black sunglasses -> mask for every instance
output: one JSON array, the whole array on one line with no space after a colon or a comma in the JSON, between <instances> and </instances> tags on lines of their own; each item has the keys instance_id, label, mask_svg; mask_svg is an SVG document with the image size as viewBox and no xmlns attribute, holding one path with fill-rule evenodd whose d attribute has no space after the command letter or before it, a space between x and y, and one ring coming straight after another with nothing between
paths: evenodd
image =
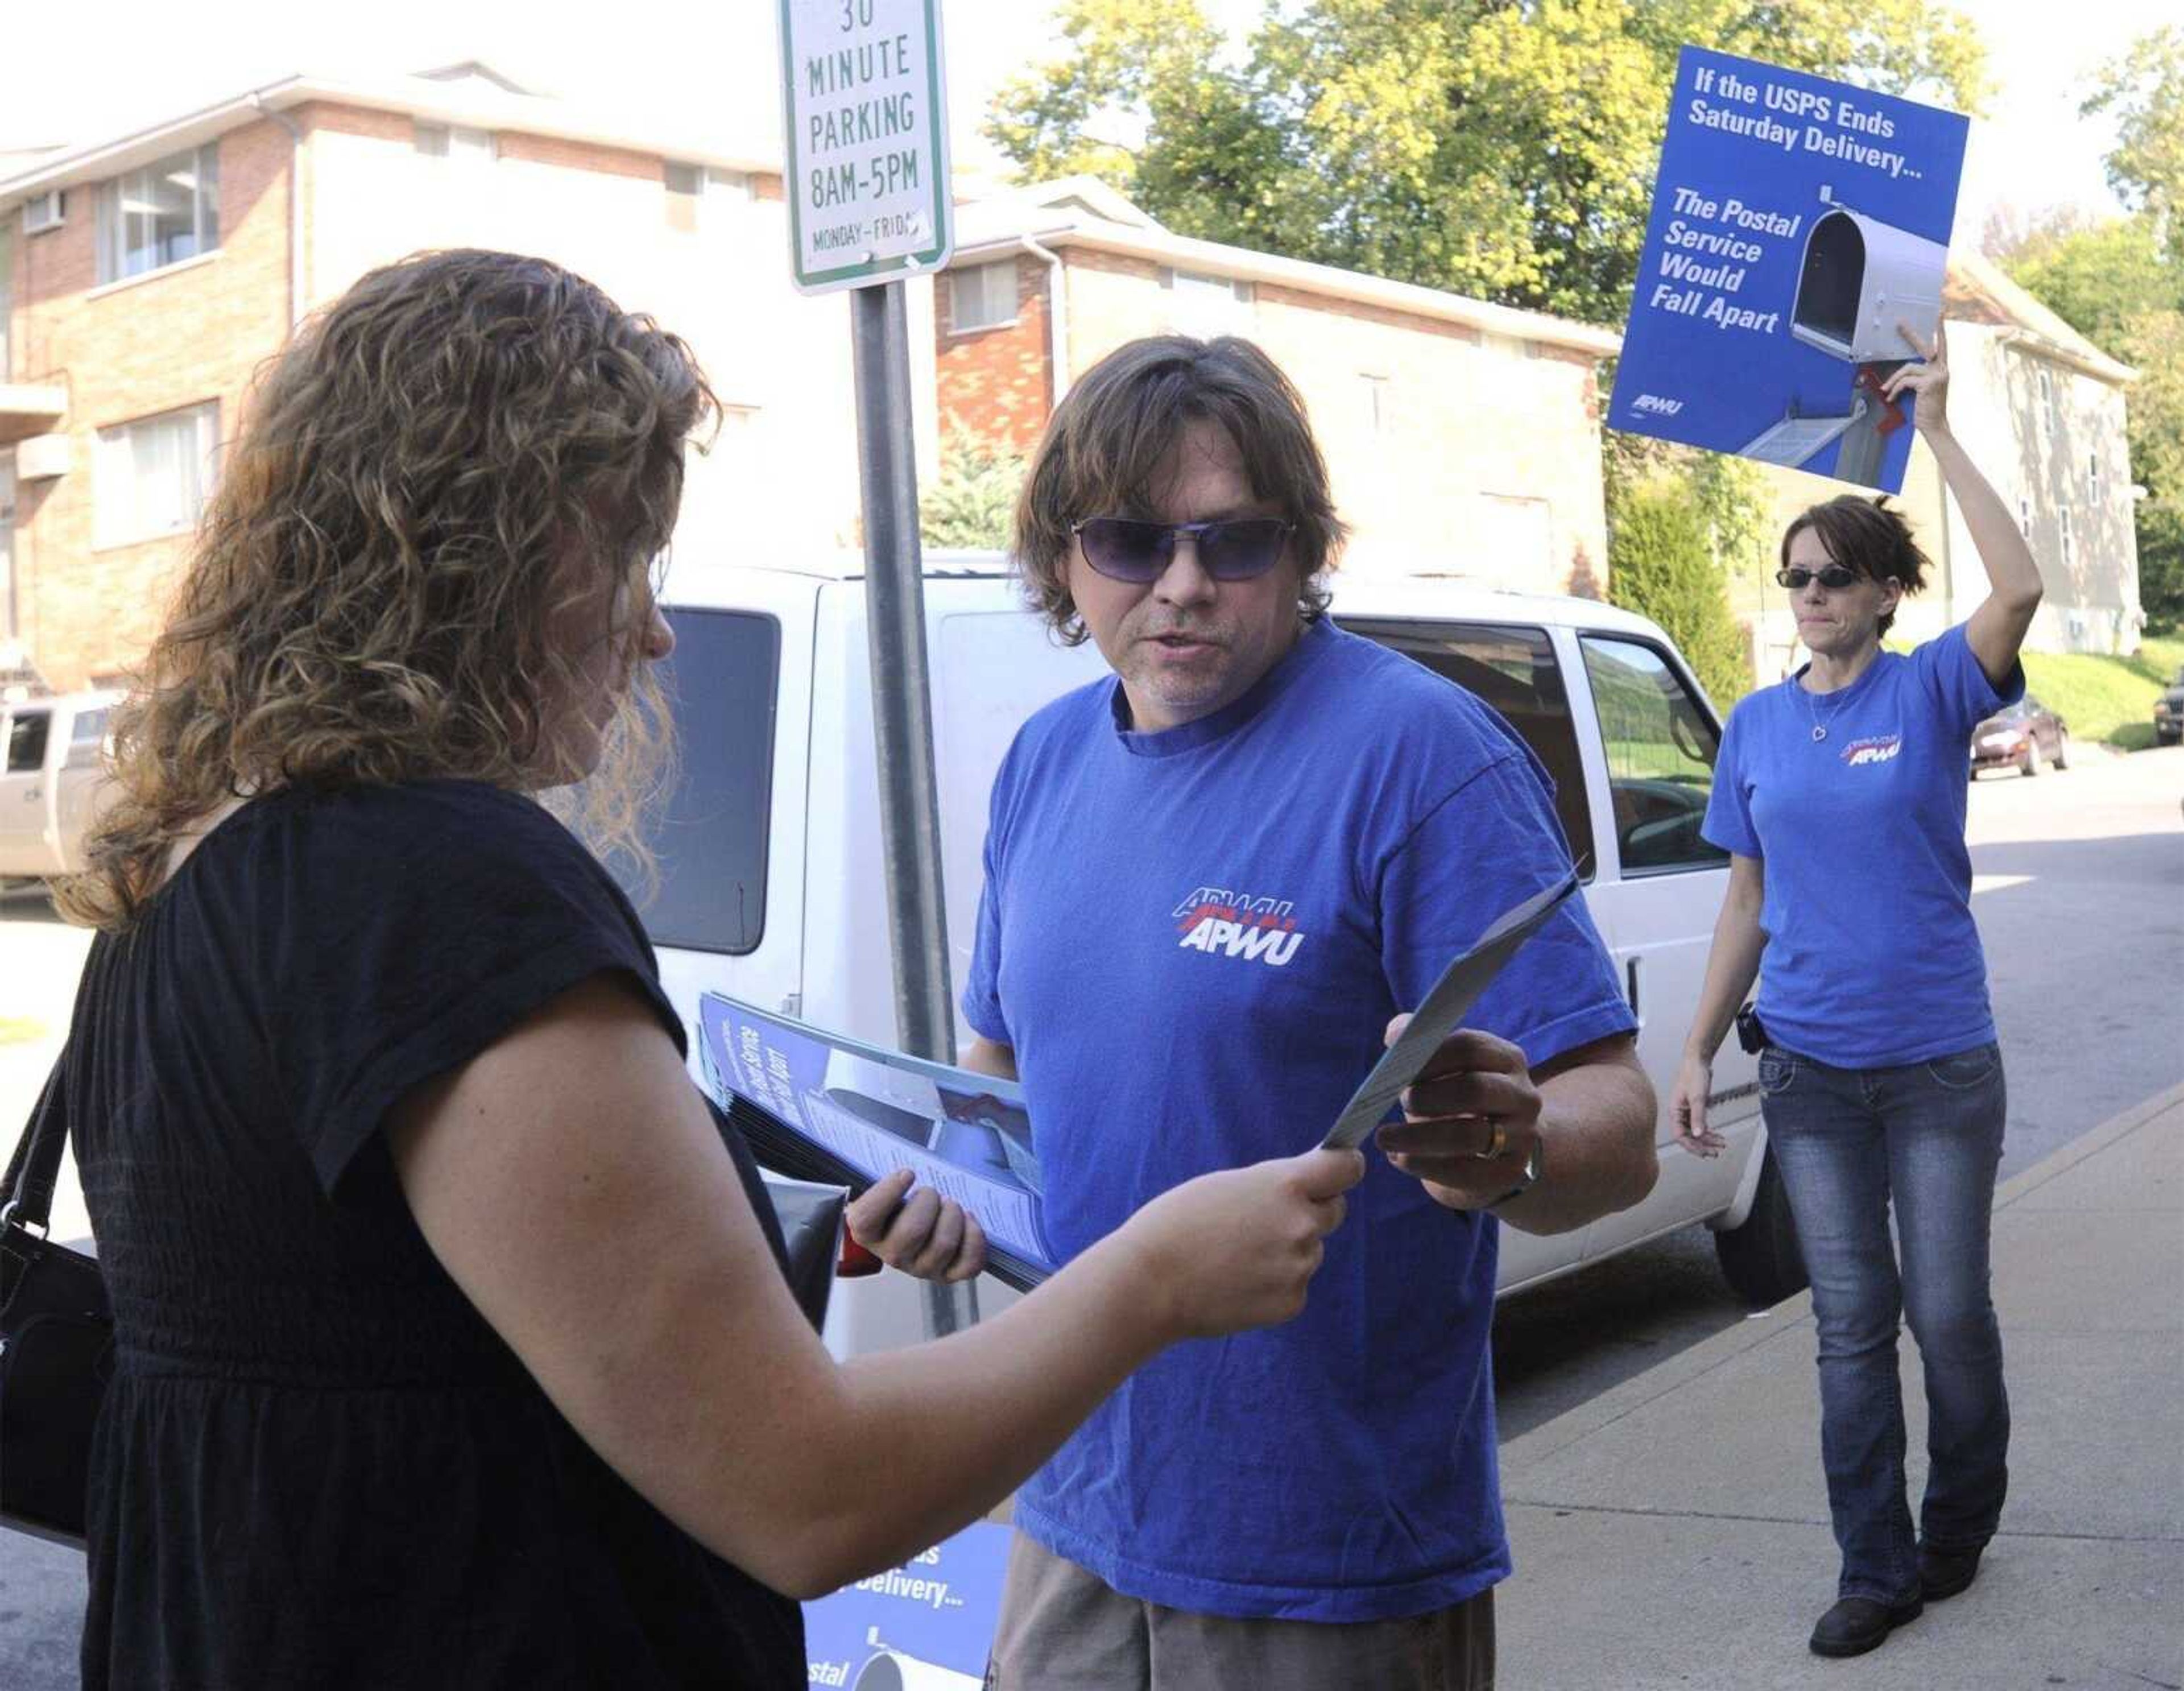
<instances>
[{"instance_id":1,"label":"black sunglasses","mask_svg":"<svg viewBox=\"0 0 2184 1691\"><path fill-rule=\"evenodd\" d=\"M1256 517L1175 524L1117 516L1100 516L1078 521L1071 529L1081 544L1086 561L1097 572L1114 580L1140 585L1159 579L1172 561L1178 538L1189 536L1193 541L1200 566L1214 579L1223 582L1244 581L1262 575L1276 563L1295 525L1276 518Z\"/></svg>"},{"instance_id":2,"label":"black sunglasses","mask_svg":"<svg viewBox=\"0 0 2184 1691\"><path fill-rule=\"evenodd\" d=\"M1832 591L1843 589L1862 578L1858 572L1838 564L1830 564L1816 572L1802 566L1790 566L1778 569L1775 578L1781 586L1791 591L1801 591L1816 579L1824 589Z\"/></svg>"}]
</instances>

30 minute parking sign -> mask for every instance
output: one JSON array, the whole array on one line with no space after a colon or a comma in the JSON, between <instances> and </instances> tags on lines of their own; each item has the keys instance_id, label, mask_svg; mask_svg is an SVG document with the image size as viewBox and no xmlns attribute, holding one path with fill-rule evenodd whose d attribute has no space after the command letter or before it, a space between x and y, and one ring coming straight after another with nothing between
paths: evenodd
<instances>
[{"instance_id":1,"label":"30 minute parking sign","mask_svg":"<svg viewBox=\"0 0 2184 1691\"><path fill-rule=\"evenodd\" d=\"M953 249L939 0L781 0L787 180L794 284L804 293L820 293L864 285L943 264Z\"/></svg>"}]
</instances>

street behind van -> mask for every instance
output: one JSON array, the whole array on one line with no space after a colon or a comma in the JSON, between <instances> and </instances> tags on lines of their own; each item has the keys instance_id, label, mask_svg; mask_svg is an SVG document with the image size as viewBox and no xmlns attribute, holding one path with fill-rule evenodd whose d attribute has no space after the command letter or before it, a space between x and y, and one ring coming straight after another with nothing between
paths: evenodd
<instances>
[{"instance_id":1,"label":"street behind van","mask_svg":"<svg viewBox=\"0 0 2184 1691\"><path fill-rule=\"evenodd\" d=\"M879 1044L896 1042L861 558L756 566L676 566L665 595L677 645L664 668L682 739L679 782L655 833L658 890L640 903L671 1000L694 1029L699 994L711 989ZM1650 621L1591 600L1508 595L1438 580L1345 581L1334 578L1335 621L1474 692L1525 738L1556 783L1557 812L1585 879L1584 894L1640 1021L1639 1053L1663 1104L1656 1139L1666 1152L1674 1137L1665 1113L1726 882L1727 857L1700 836L1720 733L1718 717L1671 641ZM1048 700L1109 673L1094 646L1062 647L1027 608L997 556L928 554L924 589L949 958L956 991L970 966L990 783L1017 727ZM1729 1041L1717 1060L1712 1119L1729 1143L1716 1160L1664 1153L1658 1186L1639 1206L1565 1236L1502 1231L1499 1290L1529 1286L1694 1221L1713 1227L1725 1274L1752 1302L1775 1302L1804 1283L1792 1231L1758 1118L1755 1061ZM839 1286L827 1337L840 1355L910 1341L922 1332L921 1287L892 1273ZM986 1277L978 1294L988 1313L1013 1294ZM1325 1125L1300 1125L1300 1146Z\"/></svg>"}]
</instances>

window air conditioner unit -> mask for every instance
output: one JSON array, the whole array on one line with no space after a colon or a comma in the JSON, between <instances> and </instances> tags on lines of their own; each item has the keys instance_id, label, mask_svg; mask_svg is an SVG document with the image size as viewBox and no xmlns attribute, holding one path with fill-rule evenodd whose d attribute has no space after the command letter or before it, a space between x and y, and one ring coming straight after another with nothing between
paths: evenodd
<instances>
[{"instance_id":1,"label":"window air conditioner unit","mask_svg":"<svg viewBox=\"0 0 2184 1691\"><path fill-rule=\"evenodd\" d=\"M64 222L66 198L64 190L51 189L29 198L24 204L24 227L26 234L34 234L60 226Z\"/></svg>"}]
</instances>

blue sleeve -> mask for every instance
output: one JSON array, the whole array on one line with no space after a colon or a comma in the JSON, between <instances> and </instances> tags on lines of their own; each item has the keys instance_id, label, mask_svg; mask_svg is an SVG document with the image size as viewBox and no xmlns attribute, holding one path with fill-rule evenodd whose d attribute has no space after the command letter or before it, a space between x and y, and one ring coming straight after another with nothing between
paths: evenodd
<instances>
[{"instance_id":1,"label":"blue sleeve","mask_svg":"<svg viewBox=\"0 0 2184 1691\"><path fill-rule=\"evenodd\" d=\"M1914 650L1909 659L1925 693L1936 702L1946 728L1967 738L1980 721L2024 697L2025 684L2021 661L2014 662L2003 686L1998 689L1992 683L1970 645L1964 625L1958 624Z\"/></svg>"},{"instance_id":2,"label":"blue sleeve","mask_svg":"<svg viewBox=\"0 0 2184 1691\"><path fill-rule=\"evenodd\" d=\"M1383 963L1393 996L1406 1009L1419 1003L1451 960L1474 942L1495 917L1569 873L1569 853L1541 775L1522 753L1495 759L1435 807L1390 855L1382 873L1379 899ZM1534 1067L1585 1043L1635 1030L1635 1023L1621 993L1613 966L1580 896L1573 899L1515 954L1466 1019L1467 1024L1519 1044Z\"/></svg>"},{"instance_id":3,"label":"blue sleeve","mask_svg":"<svg viewBox=\"0 0 2184 1691\"><path fill-rule=\"evenodd\" d=\"M1010 759L996 776L989 806L989 826L982 853L983 879L971 966L959 1001L966 1023L981 1037L1013 1047L999 994L1000 951L1000 838L1004 785L1008 781Z\"/></svg>"},{"instance_id":4,"label":"blue sleeve","mask_svg":"<svg viewBox=\"0 0 2184 1691\"><path fill-rule=\"evenodd\" d=\"M1743 775L1743 746L1750 728L1750 712L1741 709L1733 711L1724 730L1714 769L1707 812L1700 831L1707 842L1736 855L1756 859L1764 857L1750 808L1750 795Z\"/></svg>"}]
</instances>

